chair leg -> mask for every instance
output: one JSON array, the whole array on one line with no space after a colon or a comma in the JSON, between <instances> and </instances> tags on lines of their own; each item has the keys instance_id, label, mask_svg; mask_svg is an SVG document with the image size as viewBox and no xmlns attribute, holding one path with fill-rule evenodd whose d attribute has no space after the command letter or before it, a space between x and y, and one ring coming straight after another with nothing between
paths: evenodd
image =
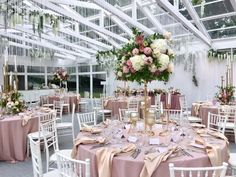
<instances>
[{"instance_id":1,"label":"chair leg","mask_svg":"<svg viewBox=\"0 0 236 177\"><path fill-rule=\"evenodd\" d=\"M68 106L68 114L70 114L70 106Z\"/></svg>"}]
</instances>

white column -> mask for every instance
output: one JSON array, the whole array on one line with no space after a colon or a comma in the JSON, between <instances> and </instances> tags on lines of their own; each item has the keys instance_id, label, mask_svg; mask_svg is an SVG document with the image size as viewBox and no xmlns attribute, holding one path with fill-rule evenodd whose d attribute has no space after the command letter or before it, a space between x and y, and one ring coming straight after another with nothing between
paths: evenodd
<instances>
[{"instance_id":1,"label":"white column","mask_svg":"<svg viewBox=\"0 0 236 177\"><path fill-rule=\"evenodd\" d=\"M28 90L28 80L27 69L27 65L24 65L24 69L25 83L25 90Z\"/></svg>"},{"instance_id":2,"label":"white column","mask_svg":"<svg viewBox=\"0 0 236 177\"><path fill-rule=\"evenodd\" d=\"M4 62L4 58L3 55L0 59L0 85L3 85L3 70Z\"/></svg>"},{"instance_id":3,"label":"white column","mask_svg":"<svg viewBox=\"0 0 236 177\"><path fill-rule=\"evenodd\" d=\"M44 66L45 73L44 71L45 79L45 86L48 86L48 79L47 66Z\"/></svg>"},{"instance_id":4,"label":"white column","mask_svg":"<svg viewBox=\"0 0 236 177\"><path fill-rule=\"evenodd\" d=\"M79 80L78 69L78 65L76 65L76 93L79 94Z\"/></svg>"},{"instance_id":5,"label":"white column","mask_svg":"<svg viewBox=\"0 0 236 177\"><path fill-rule=\"evenodd\" d=\"M90 98L93 98L93 81L92 68L92 64L90 64Z\"/></svg>"}]
</instances>

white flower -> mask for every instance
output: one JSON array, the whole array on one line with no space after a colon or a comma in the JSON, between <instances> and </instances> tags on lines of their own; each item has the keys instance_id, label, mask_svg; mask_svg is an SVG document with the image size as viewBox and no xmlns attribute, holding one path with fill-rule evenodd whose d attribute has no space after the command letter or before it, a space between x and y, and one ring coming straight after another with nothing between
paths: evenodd
<instances>
[{"instance_id":1,"label":"white flower","mask_svg":"<svg viewBox=\"0 0 236 177\"><path fill-rule=\"evenodd\" d=\"M168 40L171 39L172 34L171 33L171 32L166 31L163 35L165 38L166 39Z\"/></svg>"},{"instance_id":2,"label":"white flower","mask_svg":"<svg viewBox=\"0 0 236 177\"><path fill-rule=\"evenodd\" d=\"M165 71L163 70L167 69L169 62L169 56L164 54L161 54L159 58L159 62L161 65L162 66L158 69L161 71Z\"/></svg>"},{"instance_id":3,"label":"white flower","mask_svg":"<svg viewBox=\"0 0 236 177\"><path fill-rule=\"evenodd\" d=\"M174 53L172 49L168 49L168 55L174 55Z\"/></svg>"},{"instance_id":4,"label":"white flower","mask_svg":"<svg viewBox=\"0 0 236 177\"><path fill-rule=\"evenodd\" d=\"M167 69L169 73L173 73L174 71L174 66L173 62L171 62L168 64L168 68Z\"/></svg>"},{"instance_id":5,"label":"white flower","mask_svg":"<svg viewBox=\"0 0 236 177\"><path fill-rule=\"evenodd\" d=\"M15 101L15 105L19 105L19 102L17 101Z\"/></svg>"},{"instance_id":6,"label":"white flower","mask_svg":"<svg viewBox=\"0 0 236 177\"><path fill-rule=\"evenodd\" d=\"M158 48L154 48L156 49L153 49L153 51L152 55L154 58L158 58L161 54L160 50Z\"/></svg>"},{"instance_id":7,"label":"white flower","mask_svg":"<svg viewBox=\"0 0 236 177\"><path fill-rule=\"evenodd\" d=\"M139 71L145 63L144 60L145 55L136 55L132 57L131 56L130 60L132 63L133 68L137 71Z\"/></svg>"},{"instance_id":8,"label":"white flower","mask_svg":"<svg viewBox=\"0 0 236 177\"><path fill-rule=\"evenodd\" d=\"M155 73L157 70L156 66L155 66L153 63L149 69L152 73Z\"/></svg>"},{"instance_id":9,"label":"white flower","mask_svg":"<svg viewBox=\"0 0 236 177\"><path fill-rule=\"evenodd\" d=\"M167 47L167 43L165 39L157 39L155 40L154 40L150 46L152 49L159 49L161 53L165 53L168 46Z\"/></svg>"},{"instance_id":10,"label":"white flower","mask_svg":"<svg viewBox=\"0 0 236 177\"><path fill-rule=\"evenodd\" d=\"M120 71L116 74L120 77L122 77L122 72Z\"/></svg>"}]
</instances>

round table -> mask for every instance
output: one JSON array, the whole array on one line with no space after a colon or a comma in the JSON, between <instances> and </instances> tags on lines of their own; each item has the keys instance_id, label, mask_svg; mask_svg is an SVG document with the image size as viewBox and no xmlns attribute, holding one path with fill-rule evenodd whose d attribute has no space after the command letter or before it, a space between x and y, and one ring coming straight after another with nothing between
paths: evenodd
<instances>
[{"instance_id":1,"label":"round table","mask_svg":"<svg viewBox=\"0 0 236 177\"><path fill-rule=\"evenodd\" d=\"M111 172L112 172L111 176L114 177L139 177L141 172L144 165L144 150L141 146L142 151L141 152L137 157L136 159L132 158L130 154L126 154L115 156L112 161L112 168ZM193 157L189 156L186 156L172 157L166 161L161 163L158 167L154 172L152 176L153 177L157 177L161 176L164 177L168 177L169 175L169 169L168 164L170 163L174 163L176 167L177 166L198 167L204 167L211 166L211 164L208 156L206 153L198 151L189 151ZM98 177L97 161L96 156L96 150L98 149L91 149L91 147L95 144L91 145L86 144L88 145L81 145L77 147L78 154L77 155L77 159L82 160L86 160L84 159L89 158L91 163L90 162L91 168L91 177ZM214 139L221 149L221 153L222 161L228 162L228 156L227 154L228 148L225 141L223 140L218 139ZM83 133L80 133L77 137L81 137L81 134L83 135ZM155 145L153 145L157 147L159 146Z\"/></svg>"},{"instance_id":2,"label":"round table","mask_svg":"<svg viewBox=\"0 0 236 177\"><path fill-rule=\"evenodd\" d=\"M38 117L34 116L32 116L32 117L25 126L22 126L22 118L18 116L6 116L4 119L0 120L0 161L9 161L13 162L18 161L22 161L26 159L27 141L27 135L30 133L38 131Z\"/></svg>"}]
</instances>

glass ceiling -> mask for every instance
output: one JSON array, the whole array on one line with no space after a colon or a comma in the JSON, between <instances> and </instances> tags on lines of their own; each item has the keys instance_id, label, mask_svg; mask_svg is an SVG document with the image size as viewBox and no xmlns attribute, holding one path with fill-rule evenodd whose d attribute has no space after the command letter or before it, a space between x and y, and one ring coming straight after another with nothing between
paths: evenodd
<instances>
[{"instance_id":1,"label":"glass ceiling","mask_svg":"<svg viewBox=\"0 0 236 177\"><path fill-rule=\"evenodd\" d=\"M119 48L123 44L128 41L131 35L131 27L136 27L146 33L170 31L172 33L174 40L180 41L183 40L194 41L201 40L209 45L216 39L229 39L236 36L236 0L140 0L95 0L91 1L83 0L73 0L69 1L65 0L0 0L1 5L7 4L16 9L20 9L25 8L29 11L35 10L41 13L47 13L57 15L60 19L60 26L56 35L53 33L54 27L44 24L40 37L32 28L32 23L27 16L23 16L21 24L12 25L5 22L5 12L0 5L0 31L1 38L7 38L11 41L10 45L24 48L28 50L36 46L40 48L48 48L62 55L68 55L79 57L88 56L94 58L97 50L107 50L114 47ZM41 43L46 42L46 46ZM119 13L115 12L119 9ZM20 38L24 36L25 39ZM35 40L39 42L31 41Z\"/></svg>"}]
</instances>

